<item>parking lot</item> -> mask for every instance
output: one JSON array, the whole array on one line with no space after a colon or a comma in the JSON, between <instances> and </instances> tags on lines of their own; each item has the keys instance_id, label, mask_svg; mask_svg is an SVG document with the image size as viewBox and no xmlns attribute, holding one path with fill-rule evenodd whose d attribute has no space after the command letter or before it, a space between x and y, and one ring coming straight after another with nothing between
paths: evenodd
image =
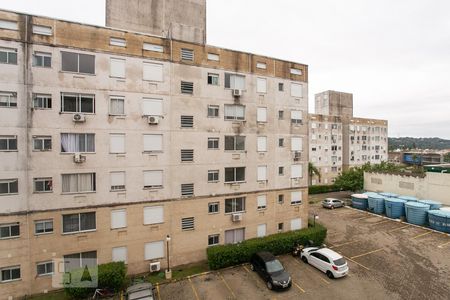
<instances>
[{"instance_id":1,"label":"parking lot","mask_svg":"<svg viewBox=\"0 0 450 300\"><path fill-rule=\"evenodd\" d=\"M319 216L319 221L328 227L327 246L345 256L351 270L348 277L332 280L316 269L289 255L281 256L280 259L293 278L293 286L289 291L276 292L268 290L261 278L246 265L195 276L185 280L157 286L157 299L299 299L450 299L450 236L429 230L346 207L333 210L322 209L318 204L313 204L310 210Z\"/></svg>"}]
</instances>

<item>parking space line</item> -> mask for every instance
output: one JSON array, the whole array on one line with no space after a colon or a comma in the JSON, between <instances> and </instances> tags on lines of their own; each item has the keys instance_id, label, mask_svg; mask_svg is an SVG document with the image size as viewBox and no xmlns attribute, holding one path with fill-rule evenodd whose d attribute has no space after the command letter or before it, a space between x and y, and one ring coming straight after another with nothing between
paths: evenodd
<instances>
[{"instance_id":1,"label":"parking space line","mask_svg":"<svg viewBox=\"0 0 450 300\"><path fill-rule=\"evenodd\" d=\"M423 233L415 236L412 238L410 239L415 239L429 234L433 232L432 231L428 231L428 232Z\"/></svg>"},{"instance_id":2,"label":"parking space line","mask_svg":"<svg viewBox=\"0 0 450 300\"><path fill-rule=\"evenodd\" d=\"M377 225L380 224L392 221L390 220L383 220L383 221L375 223L369 224L369 226Z\"/></svg>"},{"instance_id":3,"label":"parking space line","mask_svg":"<svg viewBox=\"0 0 450 300\"><path fill-rule=\"evenodd\" d=\"M200 300L200 299L196 290L194 286L190 277L189 276L188 280L190 284L196 298L196 300Z\"/></svg>"},{"instance_id":4,"label":"parking space line","mask_svg":"<svg viewBox=\"0 0 450 300\"><path fill-rule=\"evenodd\" d=\"M404 226L387 231L390 232L388 233L392 232L406 228L412 226L410 225L406 225Z\"/></svg>"},{"instance_id":5,"label":"parking space line","mask_svg":"<svg viewBox=\"0 0 450 300\"><path fill-rule=\"evenodd\" d=\"M303 293L305 293L305 290L301 288L298 284L293 281L291 282Z\"/></svg>"},{"instance_id":6,"label":"parking space line","mask_svg":"<svg viewBox=\"0 0 450 300\"><path fill-rule=\"evenodd\" d=\"M364 219L374 217L371 215L367 216L361 217L360 218L352 219L352 221L355 221Z\"/></svg>"},{"instance_id":7,"label":"parking space line","mask_svg":"<svg viewBox=\"0 0 450 300\"><path fill-rule=\"evenodd\" d=\"M314 275L316 276L321 279L321 280L327 284L330 284L330 282L322 278L322 277L315 274ZM302 265L300 262L295 259L296 260L294 260L297 264ZM310 272L312 272L311 270Z\"/></svg>"},{"instance_id":8,"label":"parking space line","mask_svg":"<svg viewBox=\"0 0 450 300\"><path fill-rule=\"evenodd\" d=\"M371 251L358 255L351 257L351 259L353 259L368 255L374 253L378 252L383 250L385 248L381 248Z\"/></svg>"},{"instance_id":9,"label":"parking space line","mask_svg":"<svg viewBox=\"0 0 450 300\"><path fill-rule=\"evenodd\" d=\"M238 299L237 298L233 291L224 278L220 272L218 272L219 275L222 280L227 288L230 292L232 295L234 299Z\"/></svg>"},{"instance_id":10,"label":"parking space line","mask_svg":"<svg viewBox=\"0 0 450 300\"><path fill-rule=\"evenodd\" d=\"M370 269L362 264L357 262L350 258L345 256L343 256L343 257L352 262L360 266L369 271Z\"/></svg>"},{"instance_id":11,"label":"parking space line","mask_svg":"<svg viewBox=\"0 0 450 300\"><path fill-rule=\"evenodd\" d=\"M450 244L450 241L447 242L443 244L439 245L438 244L438 248L442 248L447 245Z\"/></svg>"},{"instance_id":12,"label":"parking space line","mask_svg":"<svg viewBox=\"0 0 450 300\"><path fill-rule=\"evenodd\" d=\"M352 241L348 242L340 244L330 246L329 248L334 248L342 246L351 244L359 242L360 241Z\"/></svg>"},{"instance_id":13,"label":"parking space line","mask_svg":"<svg viewBox=\"0 0 450 300\"><path fill-rule=\"evenodd\" d=\"M243 268L248 272L246 273L250 273L250 272L246 266L244 264Z\"/></svg>"},{"instance_id":14,"label":"parking space line","mask_svg":"<svg viewBox=\"0 0 450 300\"><path fill-rule=\"evenodd\" d=\"M159 283L156 283L157 295L158 300L161 300L160 292Z\"/></svg>"}]
</instances>

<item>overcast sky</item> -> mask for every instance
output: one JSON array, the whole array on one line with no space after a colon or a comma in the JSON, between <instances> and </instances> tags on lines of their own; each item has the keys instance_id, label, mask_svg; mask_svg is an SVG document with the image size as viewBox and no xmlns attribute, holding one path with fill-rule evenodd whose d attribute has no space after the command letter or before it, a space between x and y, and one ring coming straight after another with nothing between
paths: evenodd
<instances>
[{"instance_id":1,"label":"overcast sky","mask_svg":"<svg viewBox=\"0 0 450 300\"><path fill-rule=\"evenodd\" d=\"M370 1L356 0L207 0L207 36L208 44L309 64L309 84L310 112L314 110L314 94L329 89L354 93L354 116L388 119L390 136L441 137L450 139L450 0L374 0ZM0 0L0 8L99 25L105 25L105 0Z\"/></svg>"}]
</instances>

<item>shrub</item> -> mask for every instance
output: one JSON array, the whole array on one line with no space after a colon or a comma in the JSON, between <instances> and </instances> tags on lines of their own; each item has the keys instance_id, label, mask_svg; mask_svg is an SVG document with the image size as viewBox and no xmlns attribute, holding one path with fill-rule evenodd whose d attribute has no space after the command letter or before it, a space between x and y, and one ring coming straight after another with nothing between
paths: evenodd
<instances>
[{"instance_id":1,"label":"shrub","mask_svg":"<svg viewBox=\"0 0 450 300\"><path fill-rule=\"evenodd\" d=\"M210 269L217 269L248 262L253 254L260 251L268 251L276 255L285 254L291 252L296 243L305 244L311 239L315 244L322 244L326 236L327 229L316 222L316 226L299 230L275 234L260 238L249 239L237 244L220 245L207 248L207 256Z\"/></svg>"},{"instance_id":2,"label":"shrub","mask_svg":"<svg viewBox=\"0 0 450 300\"><path fill-rule=\"evenodd\" d=\"M337 186L333 185L315 185L309 187L309 194L319 194L332 192L341 191L341 188Z\"/></svg>"}]
</instances>

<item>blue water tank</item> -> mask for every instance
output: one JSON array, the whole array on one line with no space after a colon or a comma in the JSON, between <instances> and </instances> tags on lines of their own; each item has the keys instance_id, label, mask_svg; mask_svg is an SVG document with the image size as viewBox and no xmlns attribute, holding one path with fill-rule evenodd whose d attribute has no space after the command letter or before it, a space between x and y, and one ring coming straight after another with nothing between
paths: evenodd
<instances>
[{"instance_id":1,"label":"blue water tank","mask_svg":"<svg viewBox=\"0 0 450 300\"><path fill-rule=\"evenodd\" d=\"M363 195L371 196L372 195L378 195L378 193L374 192L364 192Z\"/></svg>"},{"instance_id":2,"label":"blue water tank","mask_svg":"<svg viewBox=\"0 0 450 300\"><path fill-rule=\"evenodd\" d=\"M381 214L384 212L385 204L384 205L385 199L386 198L380 195L371 195L369 196L368 197L368 210L373 212L377 214Z\"/></svg>"},{"instance_id":3,"label":"blue water tank","mask_svg":"<svg viewBox=\"0 0 450 300\"><path fill-rule=\"evenodd\" d=\"M386 216L390 218L397 219L403 216L405 216L405 206L404 206L407 201L405 200L394 198L385 198L385 206Z\"/></svg>"},{"instance_id":4,"label":"blue water tank","mask_svg":"<svg viewBox=\"0 0 450 300\"><path fill-rule=\"evenodd\" d=\"M352 206L355 208L363 210L367 210L368 206L368 196L364 194L353 194L352 196L351 194L352 202Z\"/></svg>"},{"instance_id":5,"label":"blue water tank","mask_svg":"<svg viewBox=\"0 0 450 300\"><path fill-rule=\"evenodd\" d=\"M426 204L430 205L430 210L436 210L440 209L440 208L442 205L442 203L436 201L430 200L419 200L420 203Z\"/></svg>"},{"instance_id":6,"label":"blue water tank","mask_svg":"<svg viewBox=\"0 0 450 300\"><path fill-rule=\"evenodd\" d=\"M381 193L380 194L380 195L388 198L396 198L400 195L397 194L385 192Z\"/></svg>"},{"instance_id":7,"label":"blue water tank","mask_svg":"<svg viewBox=\"0 0 450 300\"><path fill-rule=\"evenodd\" d=\"M436 230L448 233L450 233L450 211L448 210L432 210L428 212L429 219L429 223L430 227Z\"/></svg>"},{"instance_id":8,"label":"blue water tank","mask_svg":"<svg viewBox=\"0 0 450 300\"><path fill-rule=\"evenodd\" d=\"M419 225L425 225L427 221L427 215L429 208L430 210L430 205L421 203L419 202L414 202L410 201L410 202L405 203L405 210L407 222L412 224Z\"/></svg>"},{"instance_id":9,"label":"blue water tank","mask_svg":"<svg viewBox=\"0 0 450 300\"><path fill-rule=\"evenodd\" d=\"M410 201L417 202L418 200L418 198L411 196L398 196L397 198L408 201L408 202Z\"/></svg>"}]
</instances>

